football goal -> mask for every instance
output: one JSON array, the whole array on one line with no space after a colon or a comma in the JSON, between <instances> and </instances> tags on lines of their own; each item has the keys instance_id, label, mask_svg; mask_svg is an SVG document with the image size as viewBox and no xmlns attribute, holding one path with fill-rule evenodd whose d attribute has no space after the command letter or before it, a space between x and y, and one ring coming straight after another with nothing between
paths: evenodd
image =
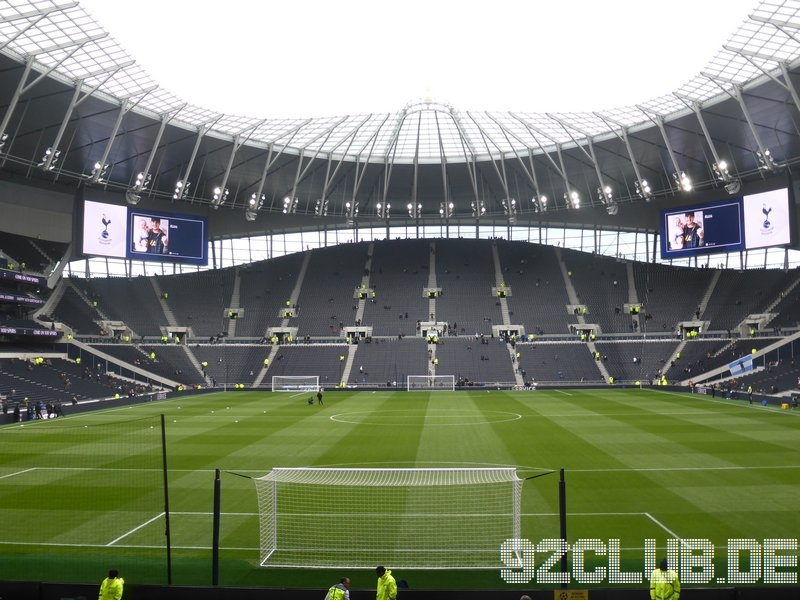
<instances>
[{"instance_id":1,"label":"football goal","mask_svg":"<svg viewBox=\"0 0 800 600\"><path fill-rule=\"evenodd\" d=\"M407 375L407 391L421 391L444 390L455 391L455 375Z\"/></svg>"},{"instance_id":2,"label":"football goal","mask_svg":"<svg viewBox=\"0 0 800 600\"><path fill-rule=\"evenodd\" d=\"M275 468L267 475L254 479L258 498L260 525L260 565L271 567L372 568L381 563L397 568L433 569L450 568L502 568L500 547L506 540L520 538L520 511L523 480L519 478L514 468L399 469L381 468Z\"/></svg>"},{"instance_id":3,"label":"football goal","mask_svg":"<svg viewBox=\"0 0 800 600\"><path fill-rule=\"evenodd\" d=\"M311 391L316 391L319 387L319 376L272 376L272 392L278 392Z\"/></svg>"}]
</instances>

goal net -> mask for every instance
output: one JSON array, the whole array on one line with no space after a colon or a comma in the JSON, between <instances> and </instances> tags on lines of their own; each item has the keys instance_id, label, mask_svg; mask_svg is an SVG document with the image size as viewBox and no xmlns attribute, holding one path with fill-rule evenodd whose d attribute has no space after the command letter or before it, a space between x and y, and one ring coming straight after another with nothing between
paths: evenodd
<instances>
[{"instance_id":1,"label":"goal net","mask_svg":"<svg viewBox=\"0 0 800 600\"><path fill-rule=\"evenodd\" d=\"M272 376L272 392L315 391L319 389L319 376Z\"/></svg>"},{"instance_id":2,"label":"goal net","mask_svg":"<svg viewBox=\"0 0 800 600\"><path fill-rule=\"evenodd\" d=\"M520 507L523 481L512 468L405 469L278 468L255 480L260 518L260 564L268 567L371 568L379 564L418 569L465 568L502 568L500 546L507 540L520 538Z\"/></svg>"},{"instance_id":3,"label":"goal net","mask_svg":"<svg viewBox=\"0 0 800 600\"><path fill-rule=\"evenodd\" d=\"M444 390L455 391L455 375L407 375L407 391L421 391Z\"/></svg>"}]
</instances>

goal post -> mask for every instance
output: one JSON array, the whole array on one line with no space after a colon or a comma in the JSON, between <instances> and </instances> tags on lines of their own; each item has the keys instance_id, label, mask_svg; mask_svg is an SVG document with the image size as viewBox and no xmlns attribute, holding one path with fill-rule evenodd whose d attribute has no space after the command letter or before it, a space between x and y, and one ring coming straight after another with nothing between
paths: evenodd
<instances>
[{"instance_id":1,"label":"goal post","mask_svg":"<svg viewBox=\"0 0 800 600\"><path fill-rule=\"evenodd\" d=\"M271 390L275 392L315 391L319 390L319 375L308 376L273 376L271 381L272 385Z\"/></svg>"},{"instance_id":2,"label":"goal post","mask_svg":"<svg viewBox=\"0 0 800 600\"><path fill-rule=\"evenodd\" d=\"M265 476L254 479L258 498L260 525L260 565L267 567L370 568L378 564L389 564L396 568L431 569L489 569L507 566L501 560L501 546L507 539L520 539L520 512L523 480L519 478L514 468L399 469L301 468L275 468Z\"/></svg>"},{"instance_id":3,"label":"goal post","mask_svg":"<svg viewBox=\"0 0 800 600\"><path fill-rule=\"evenodd\" d=\"M455 391L455 375L407 375L407 391L431 391L440 390Z\"/></svg>"}]
</instances>

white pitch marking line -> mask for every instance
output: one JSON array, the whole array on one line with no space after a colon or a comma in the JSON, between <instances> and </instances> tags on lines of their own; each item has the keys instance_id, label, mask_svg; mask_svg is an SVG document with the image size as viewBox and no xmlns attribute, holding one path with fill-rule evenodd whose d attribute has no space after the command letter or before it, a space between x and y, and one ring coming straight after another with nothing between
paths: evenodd
<instances>
[{"instance_id":1,"label":"white pitch marking line","mask_svg":"<svg viewBox=\"0 0 800 600\"><path fill-rule=\"evenodd\" d=\"M675 539L677 539L683 546L687 546L686 542L676 533L670 529L649 513L645 511L644 515L646 516L670 535Z\"/></svg>"},{"instance_id":2,"label":"white pitch marking line","mask_svg":"<svg viewBox=\"0 0 800 600\"><path fill-rule=\"evenodd\" d=\"M25 469L24 470L15 472L1 476L0 475L0 479L3 479L23 474L38 469L35 467L31 468Z\"/></svg>"},{"instance_id":3,"label":"white pitch marking line","mask_svg":"<svg viewBox=\"0 0 800 600\"><path fill-rule=\"evenodd\" d=\"M162 512L149 520L132 529L108 543L107 542L106 546L111 546L128 536L157 520L164 516L166 513Z\"/></svg>"}]
</instances>

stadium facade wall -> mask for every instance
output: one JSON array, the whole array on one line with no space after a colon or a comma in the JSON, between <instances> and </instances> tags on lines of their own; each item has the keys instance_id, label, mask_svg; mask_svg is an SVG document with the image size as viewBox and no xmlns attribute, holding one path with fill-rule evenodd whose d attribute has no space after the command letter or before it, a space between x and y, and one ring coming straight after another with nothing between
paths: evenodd
<instances>
[{"instance_id":1,"label":"stadium facade wall","mask_svg":"<svg viewBox=\"0 0 800 600\"><path fill-rule=\"evenodd\" d=\"M73 228L73 196L50 189L12 183L7 181L0 181L0 213L14 217L0 220L0 230L36 239L40 236L46 240L68 243L72 240Z\"/></svg>"}]
</instances>

